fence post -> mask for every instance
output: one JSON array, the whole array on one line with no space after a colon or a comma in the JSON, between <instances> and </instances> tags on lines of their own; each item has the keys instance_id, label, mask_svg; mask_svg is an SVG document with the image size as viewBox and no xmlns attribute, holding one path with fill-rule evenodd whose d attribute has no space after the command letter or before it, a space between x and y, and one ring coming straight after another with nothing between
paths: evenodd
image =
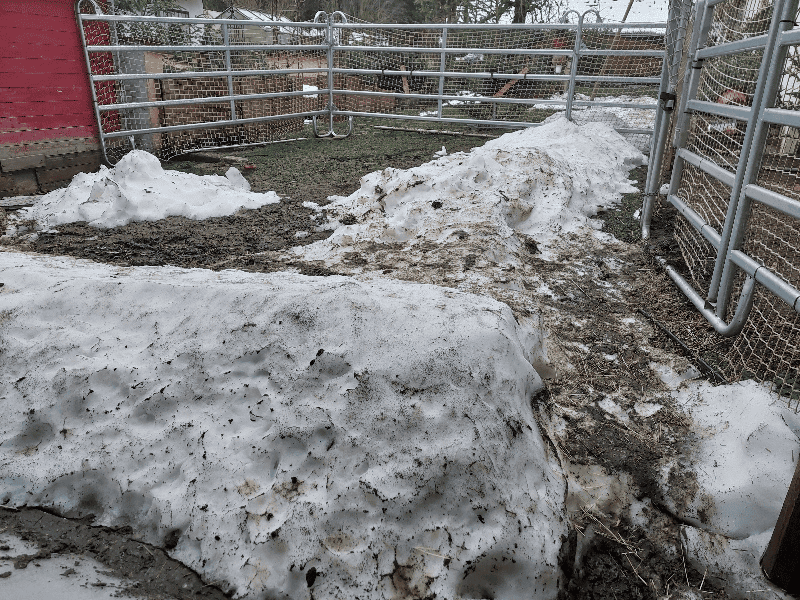
<instances>
[{"instance_id":1,"label":"fence post","mask_svg":"<svg viewBox=\"0 0 800 600\"><path fill-rule=\"evenodd\" d=\"M335 42L333 28L333 15L327 15L328 31L328 44L327 55L328 71L327 75L328 81L328 92L329 100L328 104L329 118L329 133L334 133L334 117L333 113L334 107L334 99L333 89L334 85L333 66L333 47Z\"/></svg>"},{"instance_id":2,"label":"fence post","mask_svg":"<svg viewBox=\"0 0 800 600\"><path fill-rule=\"evenodd\" d=\"M675 130L675 147L680 148L684 146L688 137L691 114L687 111L686 106L689 98L695 95L699 85L700 77L700 66L696 64L694 58L696 50L704 44L709 34L713 12L713 6L707 6L706 0L699 0L696 5L696 11L695 26L692 33L692 38L688 53L688 59L690 63L687 69L685 80L676 118L678 119ZM668 195L673 195L677 194L682 176L684 161L680 156L676 154L673 166Z\"/></svg>"},{"instance_id":3,"label":"fence post","mask_svg":"<svg viewBox=\"0 0 800 600\"><path fill-rule=\"evenodd\" d=\"M769 580L790 593L795 594L800 592L800 533L800 461L798 461L796 469L771 539L761 560L761 565L766 576Z\"/></svg>"},{"instance_id":4,"label":"fence post","mask_svg":"<svg viewBox=\"0 0 800 600\"><path fill-rule=\"evenodd\" d=\"M569 81L566 101L565 116L567 120L572 120L571 116L574 94L578 63L580 55L580 48L582 31L583 15L579 15L578 24L573 52L573 59L570 68L570 77Z\"/></svg>"},{"instance_id":5,"label":"fence post","mask_svg":"<svg viewBox=\"0 0 800 600\"><path fill-rule=\"evenodd\" d=\"M230 43L228 25L227 23L222 23L223 42L225 49L225 66L227 74L227 79L228 93L230 97L231 120L235 120L237 118L236 113L235 100L233 99L234 91L232 75L231 58Z\"/></svg>"},{"instance_id":6,"label":"fence post","mask_svg":"<svg viewBox=\"0 0 800 600\"><path fill-rule=\"evenodd\" d=\"M649 159L641 216L641 233L643 241L650 238L650 225L656 198L658 193L659 179L662 163L666 150L669 124L671 120L672 110L661 97L668 89L669 82L666 54L662 68L662 80L659 94L660 98L658 103Z\"/></svg>"},{"instance_id":7,"label":"fence post","mask_svg":"<svg viewBox=\"0 0 800 600\"><path fill-rule=\"evenodd\" d=\"M442 34L440 66L440 73L438 95L439 95L438 102L438 117L439 119L443 118L443 103L442 99L444 88L444 74L446 66L446 49L448 28L445 25L442 29Z\"/></svg>"}]
</instances>

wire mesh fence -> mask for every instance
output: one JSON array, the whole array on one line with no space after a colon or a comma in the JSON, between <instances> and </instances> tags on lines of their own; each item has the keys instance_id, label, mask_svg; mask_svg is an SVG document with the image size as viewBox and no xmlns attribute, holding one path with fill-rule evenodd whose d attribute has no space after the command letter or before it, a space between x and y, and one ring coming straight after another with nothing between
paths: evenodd
<instances>
[{"instance_id":1,"label":"wire mesh fence","mask_svg":"<svg viewBox=\"0 0 800 600\"><path fill-rule=\"evenodd\" d=\"M334 121L365 116L481 126L522 127L535 125L560 112L577 122L605 121L645 151L649 148L664 56L664 24L603 24L574 13L571 23L532 25L379 25L356 21L338 13L320 13L315 23L294 23L251 11L230 11L231 19L147 17L109 12L109 4L100 0L79 0L78 11L96 103L101 140L110 164L133 148L145 149L165 159L193 150L269 142L297 135L306 119L314 119L317 135L334 135ZM316 127L321 116L329 120L327 132Z\"/></svg>"},{"instance_id":2,"label":"wire mesh fence","mask_svg":"<svg viewBox=\"0 0 800 600\"><path fill-rule=\"evenodd\" d=\"M262 143L285 138L301 130L304 118L323 113L324 101L318 94L309 94L308 90L318 91L319 74L327 69L327 46L324 42L324 25L278 22L269 26L245 21L150 17L109 13L108 4L82 0L77 4L96 103L101 137L108 161L113 164L133 148L145 149L165 159L191 150Z\"/></svg>"},{"instance_id":3,"label":"wire mesh fence","mask_svg":"<svg viewBox=\"0 0 800 600\"><path fill-rule=\"evenodd\" d=\"M336 44L333 61L335 110L341 115L377 115L394 118L516 127L537 124L553 114L563 113L576 122L605 121L646 148L649 143L663 63L663 25L616 25L585 22L580 15L577 23L503 26L470 25L382 25L348 22L334 23Z\"/></svg>"},{"instance_id":4,"label":"wire mesh fence","mask_svg":"<svg viewBox=\"0 0 800 600\"><path fill-rule=\"evenodd\" d=\"M673 146L674 159L666 161L656 185L671 177L668 201L679 210L674 222L674 236L685 262L687 280L673 270L668 271L679 287L720 333L736 335L716 359L718 366L729 379L752 378L770 383L775 391L787 397L796 410L800 406L800 255L797 250L800 237L800 73L798 66L799 38L797 0L707 0L699 3L691 16L686 0L671 0L671 15L680 13L687 27L681 29L682 40L668 50L667 62L671 81L680 90L680 111L671 135L662 142Z\"/></svg>"}]
</instances>

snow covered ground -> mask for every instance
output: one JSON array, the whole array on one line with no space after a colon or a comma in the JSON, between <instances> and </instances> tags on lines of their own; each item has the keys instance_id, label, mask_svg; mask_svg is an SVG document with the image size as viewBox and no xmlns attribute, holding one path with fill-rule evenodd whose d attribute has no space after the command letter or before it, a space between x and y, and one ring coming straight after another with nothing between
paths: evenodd
<instances>
[{"instance_id":1,"label":"snow covered ground","mask_svg":"<svg viewBox=\"0 0 800 600\"><path fill-rule=\"evenodd\" d=\"M0 256L5 347L0 366L7 377L2 400L10 409L2 426L0 495L4 504L52 506L69 515L97 514L101 525L132 525L149 542L161 545L172 535L178 539L173 555L213 580L223 580L242 597L282 596L308 597L307 570L317 570L316 598L383 597L412 589L421 596L516 598L525 590L550 599L557 593L559 540L565 532L563 476L544 447L528 399L541 385L509 309L496 301L436 287L386 281L367 284L348 279L151 268L120 269L92 263L3 252Z\"/></svg>"},{"instance_id":2,"label":"snow covered ground","mask_svg":"<svg viewBox=\"0 0 800 600\"><path fill-rule=\"evenodd\" d=\"M642 154L604 123L577 125L558 118L538 128L510 133L468 153L447 154L415 169L378 171L363 178L359 191L319 209L319 228L334 228L332 237L292 251L293 258L344 266L356 256L395 263L392 273L355 266L348 277L311 278L292 273L258 274L144 267L122 268L63 258L0 251L1 387L0 502L12 506L45 505L71 515L96 514L103 525L131 525L151 544L176 543L172 555L243 597L339 598L436 597L488 598L555 597L561 575L558 558L571 510L604 509L648 526L643 508L653 504L623 476L575 464L543 440L531 400L552 370L585 376L575 356L596 352L576 340L554 340L547 319L560 319L578 332L589 319L541 309L544 297L570 298L567 279L545 278L559 260L584 296L603 293L605 302L622 302L621 261L608 253L623 246L598 229L593 216L631 190L627 171L645 161ZM563 409L563 415L591 411L636 434L636 423L676 404L688 417L698 440L658 464L665 508L685 522L683 547L690 561L743 598L776 597L758 574L757 562L771 532L797 458L800 421L762 387L751 383L715 387L667 371L663 354L647 348L666 385L667 397L642 391L630 409L615 396ZM118 174L78 176L71 187L27 213L45 227L86 217L85 203L114 196L112 180L137 190L136 178L147 174L154 190L175 182L141 152ZM148 198L125 191L126 202L114 200L92 214L99 225L130 217L158 219L156 212L137 208ZM184 192L205 184L228 199L230 183L186 175L185 185L162 194L175 207L191 200ZM570 435L572 425L556 415L545 428L553 439ZM647 326L620 310L617 326L642 333ZM616 364L623 358L602 352L595 358Z\"/></svg>"},{"instance_id":3,"label":"snow covered ground","mask_svg":"<svg viewBox=\"0 0 800 600\"><path fill-rule=\"evenodd\" d=\"M109 600L119 597L122 589L135 600L140 597L128 589L132 582L111 576L103 565L88 557L67 553L44 559L35 559L24 569L14 568L14 559L24 554L37 554L37 546L12 535L0 534L0 546L6 549L0 551L0 573L2 580L0 587L5 598L12 598L16 600L37 600L55 598L62 600Z\"/></svg>"}]
</instances>

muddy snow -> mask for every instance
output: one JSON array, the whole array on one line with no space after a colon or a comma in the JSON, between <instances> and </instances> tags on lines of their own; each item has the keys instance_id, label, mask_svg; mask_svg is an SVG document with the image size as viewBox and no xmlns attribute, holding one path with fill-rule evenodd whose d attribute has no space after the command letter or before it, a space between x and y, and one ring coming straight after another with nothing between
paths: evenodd
<instances>
[{"instance_id":1,"label":"muddy snow","mask_svg":"<svg viewBox=\"0 0 800 600\"><path fill-rule=\"evenodd\" d=\"M600 598L641 589L664 596L677 572L725 589L730 597L779 597L757 570L799 454L800 420L762 386L748 383L712 387L678 357L654 345L651 325L631 308L643 280L657 275L636 249L598 230L597 212L612 207L633 188L627 174L646 158L608 125L554 120L540 127L505 135L467 153L444 154L409 170L388 169L365 176L357 192L315 208L314 231L333 231L330 237L295 249L264 252L271 260L324 265L333 277L307 277L291 272L264 274L165 267L124 268L15 251L0 252L0 306L2 393L0 500L7 506L41 505L71 516L95 515L99 524L133 527L134 532L240 597L343 598L555 598L560 586L577 597L590 585ZM92 214L98 225L129 217L156 219L158 214L116 200L121 178L104 173L102 182L79 176L57 201L44 202L27 213L46 229L63 219L83 219L89 197L112 199ZM143 152L136 154L127 177L170 181ZM610 540L627 551L612 565L596 550ZM233 175L203 183L228 194L237 184ZM187 198L165 191L176 207Z\"/></svg>"}]
</instances>

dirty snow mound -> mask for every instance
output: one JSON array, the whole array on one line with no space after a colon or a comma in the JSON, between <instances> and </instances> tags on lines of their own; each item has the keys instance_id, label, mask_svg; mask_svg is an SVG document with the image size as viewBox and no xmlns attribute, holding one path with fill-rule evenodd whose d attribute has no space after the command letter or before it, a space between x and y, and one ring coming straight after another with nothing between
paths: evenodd
<instances>
[{"instance_id":1,"label":"dirty snow mound","mask_svg":"<svg viewBox=\"0 0 800 600\"><path fill-rule=\"evenodd\" d=\"M525 357L528 353L509 308L494 300L436 287L393 281L358 282L344 277L312 278L286 273L268 275L169 268L117 268L80 261L0 252L0 323L3 421L0 427L0 502L7 506L43 505L74 516L95 514L102 525L131 525L148 542L173 548L172 555L243 598L487 598L556 598L560 541L565 532L563 474L550 459L531 412L530 398L543 384Z\"/></svg>"},{"instance_id":2,"label":"dirty snow mound","mask_svg":"<svg viewBox=\"0 0 800 600\"><path fill-rule=\"evenodd\" d=\"M746 381L714 387L707 382L687 382L673 395L692 420L697 442L686 454L663 465L661 485L667 508L685 523L681 536L687 559L695 568L726 589L732 598L750 599L786 597L764 580L759 561L770 539L793 475L797 458L800 454L800 416L788 408L785 400L769 392L769 385Z\"/></svg>"},{"instance_id":3,"label":"dirty snow mound","mask_svg":"<svg viewBox=\"0 0 800 600\"><path fill-rule=\"evenodd\" d=\"M347 197L334 197L325 210L336 229L330 238L296 249L295 253L307 259L335 262L364 243L423 242L446 243L451 236L471 235L477 246L492 249L493 260L501 262L522 245L519 234L534 237L541 250L567 233L601 227L592 217L600 210L614 205L624 193L635 191L626 178L630 169L645 162L645 157L606 124L594 123L578 126L562 118L548 124L507 134L467 153L450 154L409 170L386 169L362 177L360 189ZM354 217L356 224L342 226L341 222Z\"/></svg>"},{"instance_id":4,"label":"dirty snow mound","mask_svg":"<svg viewBox=\"0 0 800 600\"><path fill-rule=\"evenodd\" d=\"M787 408L784 400L770 393L767 385L748 381L715 387L706 382L691 382L675 396L693 420L699 436L699 442L687 465L668 465L664 472L667 494L681 518L709 531L740 540L761 533L774 527L794 471L795 462L800 453L800 416ZM675 475L679 472L693 480L684 484Z\"/></svg>"},{"instance_id":5,"label":"dirty snow mound","mask_svg":"<svg viewBox=\"0 0 800 600\"><path fill-rule=\"evenodd\" d=\"M21 219L35 219L41 227L52 227L83 220L96 227L106 228L124 225L134 221L152 221L171 216L182 216L193 219L202 219L232 214L242 208L257 208L266 204L278 203L280 199L274 192L262 193L250 192L249 182L232 166L224 177L213 175L201 176L163 169L157 157L139 149L128 153L112 170L102 166L97 173L81 173L75 176L68 187L56 190L44 196L36 205L20 212Z\"/></svg>"}]
</instances>

